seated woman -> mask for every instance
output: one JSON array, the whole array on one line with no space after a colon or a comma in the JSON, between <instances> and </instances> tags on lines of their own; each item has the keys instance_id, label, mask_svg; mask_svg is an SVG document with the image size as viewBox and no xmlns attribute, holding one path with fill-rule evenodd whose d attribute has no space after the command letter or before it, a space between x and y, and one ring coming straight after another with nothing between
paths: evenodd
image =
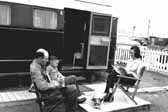
<instances>
[{"instance_id":1,"label":"seated woman","mask_svg":"<svg viewBox=\"0 0 168 112\"><path fill-rule=\"evenodd\" d=\"M118 77L117 79L117 75L120 75L118 74L123 75L130 76L132 77L139 78L140 71L141 70L137 68L139 68L143 66L144 66L144 65L141 59L142 59L142 57L140 53L140 50L138 46L132 46L130 49L130 53L129 51L131 58L127 63L126 67L125 68L123 67L113 67L113 69L108 76L107 79L105 91L106 94L104 98L104 101L112 101L115 99L110 97L114 97L112 96L112 92L114 85L115 82L116 84Z\"/></svg>"}]
</instances>

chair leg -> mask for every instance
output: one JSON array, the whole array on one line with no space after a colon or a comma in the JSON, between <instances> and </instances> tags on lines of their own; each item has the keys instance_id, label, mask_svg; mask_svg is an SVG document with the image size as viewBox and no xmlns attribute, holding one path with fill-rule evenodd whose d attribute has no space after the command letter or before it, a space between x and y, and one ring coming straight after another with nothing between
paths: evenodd
<instances>
[{"instance_id":1,"label":"chair leg","mask_svg":"<svg viewBox=\"0 0 168 112\"><path fill-rule=\"evenodd\" d=\"M40 110L40 112L43 112L43 107L41 103L37 101L36 103L38 106Z\"/></svg>"},{"instance_id":2,"label":"chair leg","mask_svg":"<svg viewBox=\"0 0 168 112\"><path fill-rule=\"evenodd\" d=\"M137 90L139 86L140 81L138 81L136 85L135 90L132 97L134 98L137 92Z\"/></svg>"},{"instance_id":3,"label":"chair leg","mask_svg":"<svg viewBox=\"0 0 168 112\"><path fill-rule=\"evenodd\" d=\"M137 92L138 87L136 87L134 92L133 93L132 98L134 99Z\"/></svg>"},{"instance_id":4,"label":"chair leg","mask_svg":"<svg viewBox=\"0 0 168 112\"><path fill-rule=\"evenodd\" d=\"M137 106L137 103L134 99L134 98L130 96L130 95L125 89L120 86L118 87L131 99Z\"/></svg>"},{"instance_id":5,"label":"chair leg","mask_svg":"<svg viewBox=\"0 0 168 112\"><path fill-rule=\"evenodd\" d=\"M42 108L38 102L36 100L35 105L35 109L36 111L34 112L40 112L38 111L43 112Z\"/></svg>"}]
</instances>

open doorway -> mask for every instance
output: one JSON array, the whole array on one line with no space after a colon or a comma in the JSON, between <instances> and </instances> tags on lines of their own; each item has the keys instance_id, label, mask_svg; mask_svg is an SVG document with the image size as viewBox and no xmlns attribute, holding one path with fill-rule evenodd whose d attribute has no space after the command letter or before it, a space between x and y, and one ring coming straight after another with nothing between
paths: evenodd
<instances>
[{"instance_id":1,"label":"open doorway","mask_svg":"<svg viewBox=\"0 0 168 112\"><path fill-rule=\"evenodd\" d=\"M79 65L84 67L85 63L86 63L85 58L86 60L86 55L88 39L89 35L90 20L90 16L91 12L79 10L66 8L64 9L65 13L65 17L64 32L64 48L65 46L64 55L64 61L65 61L67 65L73 65L74 58L74 54L77 52L82 52L83 50L82 56L83 54L82 62L81 60Z\"/></svg>"}]
</instances>

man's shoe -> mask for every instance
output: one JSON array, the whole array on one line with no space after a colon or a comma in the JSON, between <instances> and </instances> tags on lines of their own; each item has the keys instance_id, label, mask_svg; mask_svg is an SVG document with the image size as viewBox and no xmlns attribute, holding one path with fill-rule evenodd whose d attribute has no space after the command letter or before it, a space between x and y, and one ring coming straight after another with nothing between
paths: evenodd
<instances>
[{"instance_id":1,"label":"man's shoe","mask_svg":"<svg viewBox=\"0 0 168 112\"><path fill-rule=\"evenodd\" d=\"M108 102L109 100L109 94L108 93L104 96L103 100L104 98L104 102Z\"/></svg>"},{"instance_id":2,"label":"man's shoe","mask_svg":"<svg viewBox=\"0 0 168 112\"><path fill-rule=\"evenodd\" d=\"M84 96L83 98L77 99L77 103L80 104L85 102L86 100L86 98Z\"/></svg>"}]
</instances>

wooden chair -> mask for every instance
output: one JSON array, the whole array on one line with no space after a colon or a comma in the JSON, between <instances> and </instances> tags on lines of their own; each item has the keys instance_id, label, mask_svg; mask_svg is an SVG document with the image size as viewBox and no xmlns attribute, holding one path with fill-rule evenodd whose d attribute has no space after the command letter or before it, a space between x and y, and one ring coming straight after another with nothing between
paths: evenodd
<instances>
[{"instance_id":1,"label":"wooden chair","mask_svg":"<svg viewBox=\"0 0 168 112\"><path fill-rule=\"evenodd\" d=\"M42 95L40 91L37 87L36 83L33 83L35 91L34 89L33 93L34 91L37 97L36 101L38 104L40 108L40 112L44 112L45 108L46 108L51 105L45 103L45 100L47 99L42 98ZM52 106L47 112L53 112L56 107L62 103L64 103L64 99L60 99L59 101L55 102Z\"/></svg>"},{"instance_id":2,"label":"wooden chair","mask_svg":"<svg viewBox=\"0 0 168 112\"><path fill-rule=\"evenodd\" d=\"M77 52L74 53L73 60L73 68L75 66L76 62L76 60L82 60L83 59L84 51L84 43L80 43L81 49L81 51Z\"/></svg>"},{"instance_id":3,"label":"wooden chair","mask_svg":"<svg viewBox=\"0 0 168 112\"><path fill-rule=\"evenodd\" d=\"M115 82L115 87L114 85L112 96L114 96L114 92L115 94L117 88L119 88L134 102L137 106L137 103L134 99L137 92L137 90L141 81L141 79L145 70L145 66L144 66L140 68L140 72L139 76L140 75L139 79L132 77L124 76L122 75L118 75L118 79L116 84ZM133 93L129 92L129 88L134 88L134 89Z\"/></svg>"}]
</instances>

